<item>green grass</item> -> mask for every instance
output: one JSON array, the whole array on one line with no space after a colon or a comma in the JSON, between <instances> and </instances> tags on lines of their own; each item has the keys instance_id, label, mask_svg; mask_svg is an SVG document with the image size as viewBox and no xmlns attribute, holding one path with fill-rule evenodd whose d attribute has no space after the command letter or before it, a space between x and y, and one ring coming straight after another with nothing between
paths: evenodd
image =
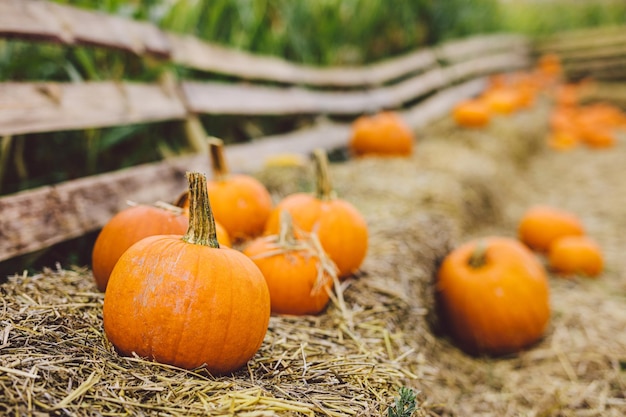
<instances>
[{"instance_id":1,"label":"green grass","mask_svg":"<svg viewBox=\"0 0 626 417\"><path fill-rule=\"evenodd\" d=\"M601 0L587 1L565 0L538 1L534 0L512 0L505 2L502 8L503 27L508 30L534 36L547 36L562 31L603 26L626 25L626 2L622 0Z\"/></svg>"}]
</instances>

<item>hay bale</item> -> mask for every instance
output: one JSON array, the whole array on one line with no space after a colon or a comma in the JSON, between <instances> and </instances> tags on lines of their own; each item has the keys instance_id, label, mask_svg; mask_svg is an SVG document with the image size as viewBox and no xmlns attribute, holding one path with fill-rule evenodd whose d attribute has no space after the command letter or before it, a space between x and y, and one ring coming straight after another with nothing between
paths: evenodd
<instances>
[{"instance_id":1,"label":"hay bale","mask_svg":"<svg viewBox=\"0 0 626 417\"><path fill-rule=\"evenodd\" d=\"M102 327L102 294L97 292L89 269L47 270L31 276L17 275L1 286L2 306L0 310L0 415L86 415L95 414L160 415L337 416L342 415L383 416L402 385L420 390L418 417L429 415L557 415L622 416L626 410L623 376L626 313L618 293L625 288L622 269L612 271L611 281L552 281L554 318L545 340L528 352L497 360L469 357L432 331L437 328L433 292L434 275L442 256L472 233L485 233L489 222L499 233L511 227L511 212L517 213L528 200L532 185L541 184L545 195L556 185L538 182L539 172L522 175L524 167L541 147L545 109L540 108L502 120L483 132L465 132L445 119L423 131L415 153L411 158L365 158L331 165L331 175L339 196L353 203L363 213L370 227L369 252L359 276L341 283L323 315L301 317L273 316L263 345L247 367L227 377L215 378L201 370L185 371L133 357L120 357L106 340ZM287 193L302 173L297 171L274 176L276 194ZM613 233L605 242L612 245L607 260L622 266L622 234ZM624 184L617 175L608 189L605 178L591 177L596 199ZM594 209L598 220L610 213L621 223L623 204L605 203ZM611 157L603 166L621 169L622 153ZM559 176L567 177L570 167L563 162ZM609 232L596 221L589 230Z\"/></svg>"}]
</instances>

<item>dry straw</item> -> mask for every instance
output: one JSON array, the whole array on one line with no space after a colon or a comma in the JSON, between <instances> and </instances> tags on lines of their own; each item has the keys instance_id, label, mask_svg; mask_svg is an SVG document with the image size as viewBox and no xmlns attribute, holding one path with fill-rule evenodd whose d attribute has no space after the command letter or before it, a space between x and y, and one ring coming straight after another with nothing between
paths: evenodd
<instances>
[{"instance_id":1,"label":"dry straw","mask_svg":"<svg viewBox=\"0 0 626 417\"><path fill-rule=\"evenodd\" d=\"M559 163L561 155L547 157L541 146L546 118L545 107L497 121L486 131L463 131L444 120L422 132L413 158L365 158L331 166L338 195L354 203L367 218L371 234L369 252L359 276L339 283L328 309L318 316L273 316L263 346L245 368L230 376L215 378L202 370L186 371L134 357L120 357L106 340L102 327L102 294L97 292L90 270L82 268L45 270L35 275L16 275L0 287L0 415L265 416L383 416L403 385L418 390L416 416L626 416L626 312L624 294L626 290L625 263L618 245L626 245L626 238L613 234L594 219L623 218L611 204L595 201L588 224L607 249L608 274L599 281L551 279L554 316L546 338L530 350L510 357L493 359L468 357L439 336L432 295L433 274L440 260L454 245L474 234L495 230L513 235L512 220L535 195L535 188L557 202L556 193L542 173L525 167L535 159ZM624 146L603 157L623 162L626 152ZM611 190L626 193L624 182L613 181ZM617 171L611 164L598 160L598 168ZM576 180L587 178L581 169Z\"/></svg>"}]
</instances>

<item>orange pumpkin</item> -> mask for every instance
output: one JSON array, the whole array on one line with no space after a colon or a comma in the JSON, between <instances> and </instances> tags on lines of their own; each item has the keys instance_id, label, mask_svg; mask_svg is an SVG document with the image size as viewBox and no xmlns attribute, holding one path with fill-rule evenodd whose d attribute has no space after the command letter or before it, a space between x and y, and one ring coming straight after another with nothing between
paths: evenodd
<instances>
[{"instance_id":1,"label":"orange pumpkin","mask_svg":"<svg viewBox=\"0 0 626 417\"><path fill-rule=\"evenodd\" d=\"M362 116L355 120L352 126L351 136L349 142L349 148L353 154L359 156L368 155L391 156L406 156L411 154L413 150L415 140L415 136L409 126L394 112L386 111L370 116Z\"/></svg>"},{"instance_id":2,"label":"orange pumpkin","mask_svg":"<svg viewBox=\"0 0 626 417\"><path fill-rule=\"evenodd\" d=\"M601 248L593 239L587 236L564 236L554 241L550 246L548 254L548 264L551 270L563 276L568 276L576 274L581 274L590 277L596 277L602 272L604 263Z\"/></svg>"},{"instance_id":3,"label":"orange pumpkin","mask_svg":"<svg viewBox=\"0 0 626 417\"><path fill-rule=\"evenodd\" d=\"M537 69L543 74L556 77L561 76L563 71L560 58L558 55L551 53L547 53L539 57L537 64Z\"/></svg>"},{"instance_id":4,"label":"orange pumpkin","mask_svg":"<svg viewBox=\"0 0 626 417\"><path fill-rule=\"evenodd\" d=\"M576 84L563 84L558 87L555 94L555 101L557 106L564 107L570 107L575 106L579 103L580 90L580 86Z\"/></svg>"},{"instance_id":5,"label":"orange pumpkin","mask_svg":"<svg viewBox=\"0 0 626 417\"><path fill-rule=\"evenodd\" d=\"M229 248L221 248L217 240L207 193L206 180L202 174L189 172L190 194L190 211L189 228L185 236L165 235L148 237L131 246L120 258L111 275L105 295L103 310L104 328L108 339L122 356L134 354L160 362L187 369L206 367L212 374L224 374L239 369L254 355L261 345L268 327L270 312L269 292L263 274L252 261L240 252Z\"/></svg>"},{"instance_id":6,"label":"orange pumpkin","mask_svg":"<svg viewBox=\"0 0 626 417\"><path fill-rule=\"evenodd\" d=\"M208 182L208 191L216 221L224 227L232 240L240 241L255 237L262 233L272 207L272 201L270 193L264 185L254 177L243 174L229 174L225 159L222 140L212 137L209 141L209 147L213 172L213 180Z\"/></svg>"},{"instance_id":7,"label":"orange pumpkin","mask_svg":"<svg viewBox=\"0 0 626 417\"><path fill-rule=\"evenodd\" d=\"M289 195L279 202L270 215L265 230L265 234L278 234L280 227L280 212L286 210L291 215L295 226L300 229L317 234L321 245L338 268L339 277L344 278L356 272L366 256L368 245L368 229L365 220L358 210L350 203L334 196L329 178L327 155L323 150L318 149L314 151L314 157L316 169L316 194L298 193Z\"/></svg>"},{"instance_id":8,"label":"orange pumpkin","mask_svg":"<svg viewBox=\"0 0 626 417\"><path fill-rule=\"evenodd\" d=\"M459 102L453 109L452 115L456 124L463 127L467 127L476 128L485 126L489 124L491 116L488 106L482 101L478 99L469 99Z\"/></svg>"},{"instance_id":9,"label":"orange pumpkin","mask_svg":"<svg viewBox=\"0 0 626 417\"><path fill-rule=\"evenodd\" d=\"M481 100L485 103L490 111L494 113L506 115L510 114L517 110L519 106L519 96L512 88L499 88L498 89L488 90L481 96Z\"/></svg>"},{"instance_id":10,"label":"orange pumpkin","mask_svg":"<svg viewBox=\"0 0 626 417\"><path fill-rule=\"evenodd\" d=\"M445 257L438 271L436 287L439 306L443 322L449 330L454 340L466 352L474 354L491 354L496 355L516 352L533 344L543 336L550 318L549 294L548 281L544 268L535 256L523 245L514 239L499 237L489 237L468 242L454 250Z\"/></svg>"},{"instance_id":11,"label":"orange pumpkin","mask_svg":"<svg viewBox=\"0 0 626 417\"><path fill-rule=\"evenodd\" d=\"M256 239L243 249L243 253L251 258L263 273L269 288L272 312L279 314L304 315L320 313L328 304L336 270L336 267L322 248L315 235L301 232L296 237L291 216L284 210L281 214L280 234L261 237Z\"/></svg>"},{"instance_id":12,"label":"orange pumpkin","mask_svg":"<svg viewBox=\"0 0 626 417\"><path fill-rule=\"evenodd\" d=\"M547 252L551 243L559 237L572 235L577 236L584 234L584 228L580 219L575 215L567 211L558 208L542 205L537 205L529 209L525 212L520 220L518 227L518 233L520 240L532 249L543 252Z\"/></svg>"},{"instance_id":13,"label":"orange pumpkin","mask_svg":"<svg viewBox=\"0 0 626 417\"><path fill-rule=\"evenodd\" d=\"M92 251L92 265L93 273L98 289L104 293L112 270L122 254L132 245L142 239L149 236L167 234L178 234L182 236L188 228L188 219L181 211L146 205L135 205L119 212L106 223L98 235Z\"/></svg>"},{"instance_id":14,"label":"orange pumpkin","mask_svg":"<svg viewBox=\"0 0 626 417\"><path fill-rule=\"evenodd\" d=\"M571 130L562 130L558 129L560 130L555 130L549 133L548 138L548 144L552 149L560 151L564 151L572 149L578 146L580 142L580 138Z\"/></svg>"}]
</instances>

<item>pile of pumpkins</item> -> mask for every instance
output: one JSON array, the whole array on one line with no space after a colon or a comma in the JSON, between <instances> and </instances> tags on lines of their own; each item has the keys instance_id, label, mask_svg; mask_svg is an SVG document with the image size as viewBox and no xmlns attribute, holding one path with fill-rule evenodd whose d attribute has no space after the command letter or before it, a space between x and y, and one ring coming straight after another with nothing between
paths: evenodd
<instances>
[{"instance_id":1,"label":"pile of pumpkins","mask_svg":"<svg viewBox=\"0 0 626 417\"><path fill-rule=\"evenodd\" d=\"M594 81L588 78L578 82L563 82L563 70L559 57L553 54L545 54L539 58L537 66L528 72L519 72L509 75L497 74L490 77L487 87L479 96L461 101L453 107L452 116L457 125L466 128L481 128L487 126L495 115L505 116L530 107L534 104L539 93L549 96L554 104L550 116L547 140L548 146L555 150L562 151L573 149L581 144L594 149L614 147L617 140L616 131L626 129L626 114L618 107L608 102L600 101L584 105L580 103L582 97L594 89Z\"/></svg>"},{"instance_id":2,"label":"pile of pumpkins","mask_svg":"<svg viewBox=\"0 0 626 417\"><path fill-rule=\"evenodd\" d=\"M353 205L335 195L329 178L327 154L321 148L313 152L315 167L315 193L291 193L274 205L266 186L250 175L229 173L221 139L210 138L209 145L213 178L209 180L198 172L187 173L189 188L173 204L135 205L119 212L102 229L93 247L92 266L97 287L105 293L103 315L105 334L120 354L140 356L187 369L203 367L216 376L240 369L260 349L272 313L297 315L320 314L328 305L334 286L357 272L367 254L368 230L365 219ZM596 243L584 234L583 228L576 216L548 207L535 207L520 221L519 240L495 236L468 242L448 254L438 270L436 292L439 308L454 340L467 352L478 354L504 354L518 351L541 339L549 320L548 283L544 266L533 250L546 255L551 270L567 276L574 274L598 275L602 269L602 254ZM547 56L532 75L492 76L489 88L479 97L459 103L451 114L459 126L476 128L488 125L491 114L508 114L533 104L537 91L558 84L559 62ZM412 130L395 112L385 111L355 119L348 147L355 158L370 155L400 157L411 156L416 140Z\"/></svg>"},{"instance_id":3,"label":"pile of pumpkins","mask_svg":"<svg viewBox=\"0 0 626 417\"><path fill-rule=\"evenodd\" d=\"M242 367L259 349L267 330L271 313L299 315L321 313L327 305L334 285L357 272L366 255L368 244L368 229L364 218L352 204L336 196L330 182L326 152L320 149L314 151L316 174L316 193L296 193L286 196L274 206L267 188L253 176L230 173L226 167L222 140L210 139L209 143L213 174L212 180L197 172L187 173L189 188L174 204L135 205L119 212L103 227L95 242L92 254L93 273L98 288L105 293L103 312L104 329L108 339L122 355L134 354L186 369L204 367L214 374L226 374Z\"/></svg>"},{"instance_id":4,"label":"pile of pumpkins","mask_svg":"<svg viewBox=\"0 0 626 417\"><path fill-rule=\"evenodd\" d=\"M528 72L519 72L507 75L497 74L491 76L484 91L476 97L462 100L455 105L452 110L452 118L458 126L465 128L482 128L488 126L494 116L507 116L533 106L539 93L547 91L557 84L560 76L560 72L557 61L549 57L540 60L535 70Z\"/></svg>"},{"instance_id":5,"label":"pile of pumpkins","mask_svg":"<svg viewBox=\"0 0 626 417\"><path fill-rule=\"evenodd\" d=\"M595 240L586 234L581 220L575 214L557 207L538 205L528 209L518 223L517 238L494 236L472 240L455 249L445 257L438 272L436 287L436 295L443 322L454 340L462 349L471 354L503 355L517 352L534 344L543 337L550 319L549 286L545 264L557 276L571 278L577 276L596 277L603 271L603 253Z\"/></svg>"},{"instance_id":6,"label":"pile of pumpkins","mask_svg":"<svg viewBox=\"0 0 626 417\"><path fill-rule=\"evenodd\" d=\"M517 238L493 237L472 240L452 251L443 261L437 276L436 295L442 319L455 342L468 353L497 355L514 353L534 344L543 337L550 318L549 291L546 267L556 276L571 278L576 276L597 277L603 271L603 253L597 242L586 234L581 220L574 214L557 207L539 205L528 209L518 223ZM576 84L562 84L562 68L558 56L548 54L539 59L537 67L529 73L519 73L508 76L498 75L491 77L486 90L478 97L459 102L452 110L452 118L461 128L481 128L487 126L494 115L506 115L533 105L539 91L552 97L554 105L550 119L549 146L559 150L569 149L581 142L595 148L612 146L615 142L614 129L626 126L626 118L618 108L607 103L582 106L577 103L582 88L591 88L589 81Z\"/></svg>"},{"instance_id":7,"label":"pile of pumpkins","mask_svg":"<svg viewBox=\"0 0 626 417\"><path fill-rule=\"evenodd\" d=\"M550 116L550 129L548 135L548 145L552 148L559 151L566 151L581 145L594 149L610 148L616 145L617 139L617 132L626 128L626 115L619 107L607 102L597 102L583 105L579 102L588 90L594 89L592 80L585 80L577 83L568 83L560 85L555 89L554 100L555 105Z\"/></svg>"}]
</instances>

